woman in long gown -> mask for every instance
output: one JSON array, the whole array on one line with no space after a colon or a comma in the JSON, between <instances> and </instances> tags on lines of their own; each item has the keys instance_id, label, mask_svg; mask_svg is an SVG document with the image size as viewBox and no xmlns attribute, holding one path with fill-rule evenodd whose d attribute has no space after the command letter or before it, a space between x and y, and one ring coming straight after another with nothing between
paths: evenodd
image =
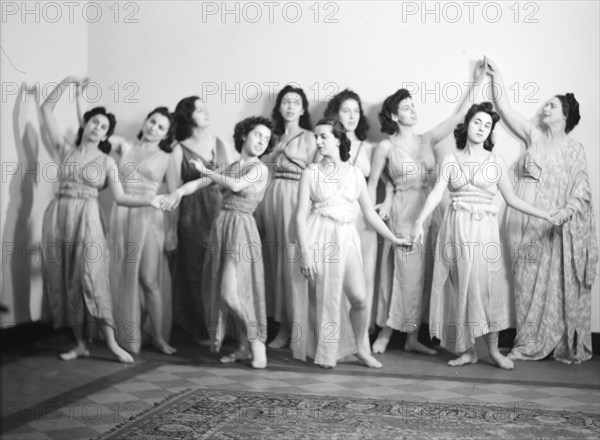
<instances>
[{"instance_id":1,"label":"woman in long gown","mask_svg":"<svg viewBox=\"0 0 600 440\"><path fill-rule=\"evenodd\" d=\"M264 259L266 284L267 314L280 324L277 334L268 346L272 348L283 348L290 342L290 338L296 333L296 329L291 327L295 320L294 311L306 303L306 284L301 278L293 275L299 272L299 250L296 244L296 235L294 219L297 204L298 184L303 170L314 161L316 153L315 141L312 132L307 97L302 89L287 85L279 92L272 113L274 124L273 134L278 137L278 143L271 153L265 156L263 160L272 171L272 180L267 189L263 200L257 211L257 220L263 236ZM294 279L301 282L295 284Z\"/></svg>"},{"instance_id":2,"label":"woman in long gown","mask_svg":"<svg viewBox=\"0 0 600 440\"><path fill-rule=\"evenodd\" d=\"M166 244L165 213L153 208L143 207L131 208L115 204L112 208L110 222L110 247L121 257L111 260L110 275L111 287L115 320L117 324L117 342L130 352L139 353L142 343L142 336L147 326L154 345L163 353L169 355L177 351L168 344L172 318L171 281L165 250ZM166 107L158 107L148 114L137 141L132 143L122 140L113 143L114 136L110 139L120 157L119 174L125 193L141 197L155 196L166 177L168 190L174 190L175 168L170 154L172 150L170 133L171 115ZM145 322L146 316L150 322Z\"/></svg>"},{"instance_id":3,"label":"woman in long gown","mask_svg":"<svg viewBox=\"0 0 600 440\"><path fill-rule=\"evenodd\" d=\"M323 158L320 162L311 165L303 172L300 184L296 217L298 240L302 253L301 273L309 281L309 304L305 309L296 311L303 318L298 324L303 334L291 341L291 347L295 358L305 360L307 356L313 358L315 363L324 367L334 367L341 356L338 351L339 339L336 323L340 323L344 312L342 301L345 294L351 306L349 316L356 343L355 350L356 356L368 367L379 368L383 365L371 355L367 334L369 319L366 286L362 263L360 239L355 226L355 204L357 200L368 224L386 239L397 245L402 245L406 242L394 236L375 211L368 193L364 177L358 168L348 163L350 144L342 124L335 118L320 120L315 129L317 147Z\"/></svg>"},{"instance_id":4,"label":"woman in long gown","mask_svg":"<svg viewBox=\"0 0 600 440\"><path fill-rule=\"evenodd\" d=\"M461 103L448 119L421 135L415 133L414 128L418 121L411 94L404 88L385 99L379 115L382 131L390 136L378 145L374 152L368 188L373 199L379 179L385 167L393 183L394 191L390 209L384 204L379 215L389 215L389 225L396 235L408 238L415 220L436 180L436 166L439 162L433 147L440 141L448 136L465 115L469 106L469 96L475 95L485 72L482 62L478 62L475 67L472 80L463 95ZM382 329L373 345L374 353L385 353L394 329L407 333L404 350L432 355L437 352L418 341L419 329L427 311L433 262L433 237L441 219L441 210L436 210L424 223L425 234L422 246L417 246L409 251L403 248L392 248L384 245L382 256L380 289L378 297L377 323Z\"/></svg>"},{"instance_id":5,"label":"woman in long gown","mask_svg":"<svg viewBox=\"0 0 600 440\"><path fill-rule=\"evenodd\" d=\"M109 278L109 250L107 246L104 223L98 202L98 193L107 186L117 203L129 206L159 206L160 196L149 196L141 197L125 194L121 185L116 163L108 154L111 144L106 140L112 133L116 124L115 118L102 107L97 107L85 113L74 146L69 145L61 132L53 112L56 104L70 83L80 84L83 80L73 77L67 77L59 84L42 105L41 112L50 141L61 160L61 173L58 193L45 211L43 224L42 239L44 249L42 265L46 311L56 327L68 325L72 328L76 341L76 347L60 356L64 361L89 356L84 326L98 323L104 335L109 349L120 362L129 363L134 361L131 355L121 348L116 341Z\"/></svg>"},{"instance_id":6,"label":"woman in long gown","mask_svg":"<svg viewBox=\"0 0 600 440\"><path fill-rule=\"evenodd\" d=\"M497 66L488 59L488 71L494 84L499 112L509 128L526 146L526 151L520 162L516 193L522 198L540 209L551 210L559 225L553 225L508 209L506 226L510 244L517 244L517 252L513 254L513 264L517 329L516 339L509 358L523 360L539 360L549 356L567 363L589 360L592 356L591 333L591 291L598 262L598 242L584 147L568 135L580 120L579 105L573 94L556 95L544 105L541 129L512 109Z\"/></svg>"},{"instance_id":7,"label":"woman in long gown","mask_svg":"<svg viewBox=\"0 0 600 440\"><path fill-rule=\"evenodd\" d=\"M177 190L181 196L193 193L207 179L225 189L221 209L214 222L208 241L210 247L203 270L203 293L208 319L207 323L210 333L212 351L219 352L222 343L226 309L231 311L237 321L240 332L238 350L221 358L221 362L226 363L249 359L253 368L265 368L267 364L265 344L267 333L264 272L260 237L253 214L263 196L269 180L268 168L258 159L274 144L271 135L272 126L270 120L260 117L250 117L236 124L234 135L236 150L241 153L241 158L224 173L209 170L201 160L193 160L192 163L203 177L187 183Z\"/></svg>"},{"instance_id":8,"label":"woman in long gown","mask_svg":"<svg viewBox=\"0 0 600 440\"><path fill-rule=\"evenodd\" d=\"M220 210L222 195L219 186L205 179L201 188L193 194L180 200L178 216L178 250L174 273L174 321L195 337L198 342L204 344L208 343L208 334L204 324L205 316L202 297L202 268L204 264L207 249L206 244L214 219ZM212 171L231 163L233 154L221 140L209 132L210 120L207 107L199 97L191 96L183 99L177 104L173 117L173 133L177 142L172 153L179 184L198 179L200 176L196 168L191 164L192 160L200 160Z\"/></svg>"},{"instance_id":9,"label":"woman in long gown","mask_svg":"<svg viewBox=\"0 0 600 440\"><path fill-rule=\"evenodd\" d=\"M346 89L336 95L329 101L324 113L325 118L338 118L346 130L346 135L351 142L349 163L357 167L368 181L371 170L371 165L374 145L366 140L369 127L367 118L364 114L361 100L358 94L351 90ZM365 279L367 287L367 301L369 309L369 328L374 324L374 313L372 312L374 303L376 265L377 261L377 248L378 242L376 233L366 222L357 203L356 227L361 239L361 251L365 273ZM391 185L386 185L386 197L391 197L393 188ZM373 205L377 202L372 199Z\"/></svg>"},{"instance_id":10,"label":"woman in long gown","mask_svg":"<svg viewBox=\"0 0 600 440\"><path fill-rule=\"evenodd\" d=\"M493 153L493 128L500 118L488 101L470 107L463 123L458 125L454 133L458 152L452 153L444 158L438 182L430 193L414 224L412 236L417 244L424 236L423 224L441 200L447 187L450 193L450 203L445 213L438 237L430 306L430 332L440 339L442 347L461 355L447 364L454 366L459 366L476 363L475 339L481 336L485 337L491 359L502 369L513 369L513 362L498 351L498 332L509 327L508 313L503 296L509 293L505 290L497 288L502 258L496 207L491 202L499 190L507 205L524 213L550 221L550 214L528 204L516 196L511 185L505 160Z\"/></svg>"}]
</instances>

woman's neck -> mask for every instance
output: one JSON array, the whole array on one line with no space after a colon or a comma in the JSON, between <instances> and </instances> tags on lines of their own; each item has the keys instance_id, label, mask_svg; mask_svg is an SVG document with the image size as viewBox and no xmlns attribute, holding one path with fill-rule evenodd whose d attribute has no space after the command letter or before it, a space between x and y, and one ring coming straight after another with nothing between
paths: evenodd
<instances>
[{"instance_id":1,"label":"woman's neck","mask_svg":"<svg viewBox=\"0 0 600 440\"><path fill-rule=\"evenodd\" d=\"M192 133L189 139L194 143L198 143L204 141L211 136L207 128L203 127L196 127L192 132Z\"/></svg>"},{"instance_id":2,"label":"woman's neck","mask_svg":"<svg viewBox=\"0 0 600 440\"><path fill-rule=\"evenodd\" d=\"M299 124L299 120L294 120L296 121L286 121L284 124L284 135L290 135L300 131L301 128Z\"/></svg>"},{"instance_id":3,"label":"woman's neck","mask_svg":"<svg viewBox=\"0 0 600 440\"><path fill-rule=\"evenodd\" d=\"M467 140L465 148L463 150L464 154L468 156L477 156L482 154L486 151L483 146L483 143L473 143Z\"/></svg>"},{"instance_id":4,"label":"woman's neck","mask_svg":"<svg viewBox=\"0 0 600 440\"><path fill-rule=\"evenodd\" d=\"M565 131L565 124L554 124L552 125L546 125L544 132L545 136L551 141L566 139L568 136Z\"/></svg>"},{"instance_id":5,"label":"woman's neck","mask_svg":"<svg viewBox=\"0 0 600 440\"><path fill-rule=\"evenodd\" d=\"M398 130L395 134L390 136L391 140L403 141L411 139L415 137L416 136L415 134L412 126L406 126L398 124Z\"/></svg>"},{"instance_id":6,"label":"woman's neck","mask_svg":"<svg viewBox=\"0 0 600 440\"><path fill-rule=\"evenodd\" d=\"M80 146L82 153L85 153L96 150L99 148L99 142L85 141L80 142Z\"/></svg>"},{"instance_id":7,"label":"woman's neck","mask_svg":"<svg viewBox=\"0 0 600 440\"><path fill-rule=\"evenodd\" d=\"M139 146L144 149L151 150L158 148L159 142L160 141L148 141L143 138L138 142Z\"/></svg>"},{"instance_id":8,"label":"woman's neck","mask_svg":"<svg viewBox=\"0 0 600 440\"><path fill-rule=\"evenodd\" d=\"M359 140L354 130L352 131L347 131L346 134L347 138L353 143L358 142Z\"/></svg>"}]
</instances>

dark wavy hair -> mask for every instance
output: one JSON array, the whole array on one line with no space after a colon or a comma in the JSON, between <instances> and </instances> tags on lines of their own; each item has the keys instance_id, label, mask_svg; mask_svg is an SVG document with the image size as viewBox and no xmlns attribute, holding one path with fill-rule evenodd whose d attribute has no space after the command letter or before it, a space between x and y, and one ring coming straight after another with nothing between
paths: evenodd
<instances>
[{"instance_id":1,"label":"dark wavy hair","mask_svg":"<svg viewBox=\"0 0 600 440\"><path fill-rule=\"evenodd\" d=\"M161 106L162 107L157 107L148 114L145 120L146 121L155 114L159 114L167 118L169 122L169 127L165 136L158 144L161 149L167 153L171 153L173 149L172 147L173 141L173 134L172 130L173 124L173 115L169 111L167 107ZM142 140L143 134L141 129L137 136L137 140Z\"/></svg>"},{"instance_id":2,"label":"dark wavy hair","mask_svg":"<svg viewBox=\"0 0 600 440\"><path fill-rule=\"evenodd\" d=\"M484 142L484 149L491 152L494 146L493 131L496 124L500 119L500 115L493 110L493 103L485 101L479 104L473 104L468 111L466 115L463 123L458 124L454 131L454 135L456 142L457 150L462 150L466 147L468 126L471 120L477 113L482 112L490 115L492 121L492 125L489 136Z\"/></svg>"},{"instance_id":3,"label":"dark wavy hair","mask_svg":"<svg viewBox=\"0 0 600 440\"><path fill-rule=\"evenodd\" d=\"M235 148L238 152L242 152L243 145L247 136L256 126L261 125L265 126L273 133L273 125L269 119L259 116L255 116L246 118L235 125L234 132L234 142ZM274 145L276 137L272 134L267 147L260 157L270 152Z\"/></svg>"},{"instance_id":4,"label":"dark wavy hair","mask_svg":"<svg viewBox=\"0 0 600 440\"><path fill-rule=\"evenodd\" d=\"M281 136L285 130L285 126L284 121L279 109L284 97L288 93L296 93L301 97L304 113L300 117L299 126L307 130L312 130L312 125L310 120L310 116L308 108L308 101L306 95L302 89L288 84L278 93L274 107L272 111L272 119L274 123L273 133L277 136Z\"/></svg>"},{"instance_id":5,"label":"dark wavy hair","mask_svg":"<svg viewBox=\"0 0 600 440\"><path fill-rule=\"evenodd\" d=\"M80 127L78 131L75 145L78 147L81 144L84 127L89 121L93 117L97 115L103 115L108 119L109 123L109 128L106 135L106 140L101 140L98 145L98 147L104 154L109 154L111 150L111 145L108 139L114 132L116 125L116 120L115 116L111 113L107 112L104 107L95 107L85 113L83 117L84 121L84 125Z\"/></svg>"},{"instance_id":6,"label":"dark wavy hair","mask_svg":"<svg viewBox=\"0 0 600 440\"><path fill-rule=\"evenodd\" d=\"M404 100L412 97L410 93L407 89L402 88L398 90L392 95L388 96L384 101L378 116L381 126L381 132L386 134L393 135L398 132L398 127L396 122L392 119L392 115L397 114L400 102Z\"/></svg>"},{"instance_id":7,"label":"dark wavy hair","mask_svg":"<svg viewBox=\"0 0 600 440\"><path fill-rule=\"evenodd\" d=\"M331 126L334 137L340 140L340 145L339 147L341 160L344 162L348 161L350 157L351 142L346 135L346 131L342 123L336 118L323 118L318 121L315 127L322 125L326 125Z\"/></svg>"},{"instance_id":8,"label":"dark wavy hair","mask_svg":"<svg viewBox=\"0 0 600 440\"><path fill-rule=\"evenodd\" d=\"M349 89L346 89L335 95L328 103L324 113L324 117L329 118L337 118L342 104L348 100L353 100L358 103L360 116L358 124L355 133L358 139L362 141L366 139L369 128L368 120L364 114L361 100L358 94Z\"/></svg>"},{"instance_id":9,"label":"dark wavy hair","mask_svg":"<svg viewBox=\"0 0 600 440\"><path fill-rule=\"evenodd\" d=\"M192 116L195 110L195 102L201 99L197 96L189 96L179 101L173 114L172 121L172 132L176 141L182 141L188 138L192 135L193 129L197 126Z\"/></svg>"},{"instance_id":10,"label":"dark wavy hair","mask_svg":"<svg viewBox=\"0 0 600 440\"><path fill-rule=\"evenodd\" d=\"M567 93L564 95L555 95L561 103L563 115L566 117L566 123L565 132L568 133L578 124L581 118L579 110L579 103L575 98L573 93Z\"/></svg>"}]
</instances>

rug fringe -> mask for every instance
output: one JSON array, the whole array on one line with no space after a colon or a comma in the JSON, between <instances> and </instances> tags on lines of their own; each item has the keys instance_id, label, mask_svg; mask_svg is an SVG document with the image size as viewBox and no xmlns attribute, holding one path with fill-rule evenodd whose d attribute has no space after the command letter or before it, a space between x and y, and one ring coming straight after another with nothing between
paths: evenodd
<instances>
[{"instance_id":1,"label":"rug fringe","mask_svg":"<svg viewBox=\"0 0 600 440\"><path fill-rule=\"evenodd\" d=\"M130 415L120 422L115 426L108 431L105 432L96 437L95 437L90 440L101 440L107 436L111 435L115 433L126 425L130 422L137 418L145 415L159 406L195 388L187 388L176 393L171 394L159 401L154 403L152 406L140 412L135 413Z\"/></svg>"}]
</instances>

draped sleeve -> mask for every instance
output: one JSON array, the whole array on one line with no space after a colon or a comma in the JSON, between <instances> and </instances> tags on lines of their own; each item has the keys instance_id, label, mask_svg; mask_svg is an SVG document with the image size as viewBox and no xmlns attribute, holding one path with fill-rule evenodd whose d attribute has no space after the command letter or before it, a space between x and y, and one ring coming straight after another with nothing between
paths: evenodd
<instances>
[{"instance_id":1,"label":"draped sleeve","mask_svg":"<svg viewBox=\"0 0 600 440\"><path fill-rule=\"evenodd\" d=\"M564 245L568 247L568 254L572 255L571 263L575 269L577 280L588 293L594 281L595 273L598 262L598 243L596 235L596 228L590 186L584 149L580 143L573 143L569 149L568 165L569 169L568 183L566 189L566 208L570 208L573 212L571 220L563 225L563 235L565 239Z\"/></svg>"}]
</instances>

